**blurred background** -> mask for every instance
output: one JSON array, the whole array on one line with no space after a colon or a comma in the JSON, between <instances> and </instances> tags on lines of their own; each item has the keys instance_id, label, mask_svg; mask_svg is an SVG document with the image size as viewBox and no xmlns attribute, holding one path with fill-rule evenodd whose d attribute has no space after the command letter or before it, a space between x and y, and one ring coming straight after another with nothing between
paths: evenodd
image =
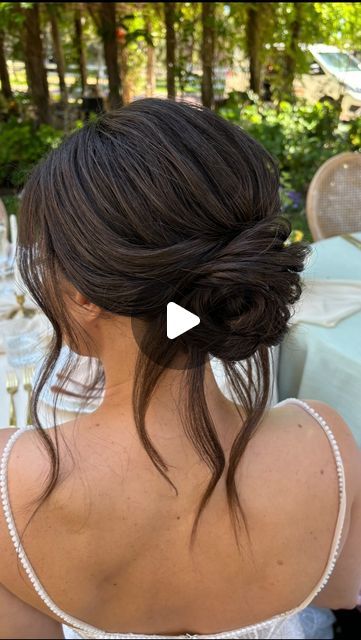
<instances>
[{"instance_id":1,"label":"blurred background","mask_svg":"<svg viewBox=\"0 0 361 640\"><path fill-rule=\"evenodd\" d=\"M305 198L309 184L318 167L328 158L344 151L360 151L361 141L361 15L358 3L278 2L238 3L209 2L64 3L3 2L0 7L0 195L9 213L16 213L19 191L30 169L42 155L61 141L62 137L102 110L113 108L145 96L167 97L201 102L246 129L278 158L281 173L283 210L293 223L292 241L312 239L305 214Z\"/></svg>"},{"instance_id":2,"label":"blurred background","mask_svg":"<svg viewBox=\"0 0 361 640\"><path fill-rule=\"evenodd\" d=\"M163 2L62 2L0 2L0 426L30 424L29 402L34 376L33 366L41 362L49 338L47 320L34 306L20 285L13 260L17 234L17 214L22 187L33 165L65 136L102 112L146 96L180 99L201 103L248 131L278 159L281 178L281 198L283 213L291 220L293 232L287 242L314 241L314 260L302 276L313 291L295 317L292 330L274 355L272 403L289 397L316 398L330 404L344 417L361 447L360 410L361 343L359 339L361 322L359 251L361 247L361 154L361 3L341 2ZM334 638L361 637L359 611L337 611ZM57 418L60 424L75 416L80 402L63 395L58 403ZM52 425L54 400L50 383L42 402L43 424ZM314 638L333 637L318 630ZM55 377L64 363L60 358ZM80 367L78 380L86 378Z\"/></svg>"}]
</instances>

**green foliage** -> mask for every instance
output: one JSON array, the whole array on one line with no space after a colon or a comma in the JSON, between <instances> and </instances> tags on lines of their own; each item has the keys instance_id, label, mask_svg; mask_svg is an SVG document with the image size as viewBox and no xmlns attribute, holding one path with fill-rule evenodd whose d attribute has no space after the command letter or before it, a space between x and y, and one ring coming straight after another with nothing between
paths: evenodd
<instances>
[{"instance_id":1,"label":"green foliage","mask_svg":"<svg viewBox=\"0 0 361 640\"><path fill-rule=\"evenodd\" d=\"M268 151L277 159L280 171L282 188L281 193L283 209L305 234L306 239L311 239L306 223L304 211L305 207L305 199L310 181L317 170L328 158L345 151L361 151L361 117L346 124L339 122L339 114L337 105L324 102L311 106L306 104L282 102L276 108L258 101L241 104L234 99L219 111L220 115L238 124L263 144Z\"/></svg>"},{"instance_id":2,"label":"green foliage","mask_svg":"<svg viewBox=\"0 0 361 640\"><path fill-rule=\"evenodd\" d=\"M7 212L9 216L12 214L16 215L18 214L19 206L19 197L16 193L16 195L2 195L1 198L5 206Z\"/></svg>"},{"instance_id":3,"label":"green foliage","mask_svg":"<svg viewBox=\"0 0 361 640\"><path fill-rule=\"evenodd\" d=\"M360 150L361 120L357 119L348 124L340 124L337 106L327 102L317 103L311 106L303 103L291 104L287 102L282 102L276 107L257 102L253 104L226 106L220 109L220 115L240 124L247 131L264 145L278 160L282 176L291 182L293 190L306 194L309 183L318 167L331 156L346 150Z\"/></svg>"},{"instance_id":4,"label":"green foliage","mask_svg":"<svg viewBox=\"0 0 361 640\"><path fill-rule=\"evenodd\" d=\"M261 141L278 160L281 172L283 210L296 219L298 227L308 233L304 213L304 200L310 180L319 166L329 157L345 150L361 150L361 119L346 124L339 124L337 105L318 104L311 106L298 102L290 104L293 77L303 73L308 67L306 46L316 42L336 45L345 50L361 50L361 14L358 3L344 2L232 2L226 3L216 2L215 13L214 90L222 116L239 124ZM31 119L33 111L32 98L26 89L24 38L24 10L32 4L24 2L0 2L0 33L4 35L4 51L7 58L14 99L7 102L0 96L0 186L17 186L34 163L62 138L62 133L47 126L36 128ZM149 46L154 46L154 70L156 95L166 95L164 3L116 3L116 24L125 28L125 54L122 63L131 98L145 94L147 81L147 59ZM80 80L74 26L75 15L81 16L85 54L88 70L88 79L97 79L103 91L105 82L101 70L104 65L103 47L99 31L99 3L39 3L44 52L47 58L54 57L48 11L56 14L67 70L66 79L69 91L69 102L76 100ZM175 71L178 97L190 94L199 100L202 74L200 54L202 37L201 3L183 2L176 4L175 28L176 36L176 56ZM234 92L226 100L222 99L224 69L248 72L247 27L251 8L256 13L257 57L261 66L261 78L271 79L273 105L263 104L255 94ZM55 82L50 84L51 100L54 104L58 98L56 73L48 72ZM244 89L246 82L242 80L237 87Z\"/></svg>"},{"instance_id":5,"label":"green foliage","mask_svg":"<svg viewBox=\"0 0 361 640\"><path fill-rule=\"evenodd\" d=\"M3 187L13 187L22 184L27 174L34 164L40 160L50 149L56 146L60 143L63 134L49 125L40 125L37 129L32 121L19 122L17 118L11 118L6 122L0 122L0 137L1 141L0 150L0 185Z\"/></svg>"}]
</instances>

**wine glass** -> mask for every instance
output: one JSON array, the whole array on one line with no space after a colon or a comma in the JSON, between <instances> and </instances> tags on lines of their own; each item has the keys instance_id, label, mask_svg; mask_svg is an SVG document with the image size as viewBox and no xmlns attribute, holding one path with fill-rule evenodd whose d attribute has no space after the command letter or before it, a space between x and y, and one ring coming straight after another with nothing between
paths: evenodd
<instances>
[{"instance_id":1,"label":"wine glass","mask_svg":"<svg viewBox=\"0 0 361 640\"><path fill-rule=\"evenodd\" d=\"M0 197L0 224L5 226L6 232L6 240L8 236L8 231L9 221L7 212L5 206L3 202Z\"/></svg>"},{"instance_id":2,"label":"wine glass","mask_svg":"<svg viewBox=\"0 0 361 640\"><path fill-rule=\"evenodd\" d=\"M4 293L6 283L6 279L8 264L8 250L7 227L2 221L0 216L0 289L1 293ZM1 212L1 206L0 209Z\"/></svg>"}]
</instances>

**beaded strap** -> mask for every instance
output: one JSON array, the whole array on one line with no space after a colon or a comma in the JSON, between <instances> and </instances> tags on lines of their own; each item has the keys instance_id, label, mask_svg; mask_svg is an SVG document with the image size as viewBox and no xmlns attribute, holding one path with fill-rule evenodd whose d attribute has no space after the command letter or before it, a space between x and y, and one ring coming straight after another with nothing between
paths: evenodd
<instances>
[{"instance_id":1,"label":"beaded strap","mask_svg":"<svg viewBox=\"0 0 361 640\"><path fill-rule=\"evenodd\" d=\"M14 444L23 431L34 429L31 425L25 428L17 430L10 438L4 449L1 461L0 470L0 481L1 499L6 522L17 554L24 569L35 590L48 608L67 624L92 635L86 637L99 637L99 630L67 614L57 607L48 595L38 579L21 543L15 524L10 505L9 498L7 476L7 470L9 455ZM100 633L106 633L101 631Z\"/></svg>"},{"instance_id":2,"label":"beaded strap","mask_svg":"<svg viewBox=\"0 0 361 640\"><path fill-rule=\"evenodd\" d=\"M332 544L328 562L325 570L321 578L315 588L302 604L292 611L296 613L308 606L311 602L320 592L326 585L334 569L337 560L342 534L346 511L346 486L344 468L340 451L336 440L332 431L323 417L304 401L297 398L289 398L279 403L278 406L289 401L294 402L305 408L307 412L315 418L322 428L326 435L332 448L335 458L339 489L339 510Z\"/></svg>"},{"instance_id":3,"label":"beaded strap","mask_svg":"<svg viewBox=\"0 0 361 640\"><path fill-rule=\"evenodd\" d=\"M284 613L275 616L263 622L232 631L209 635L197 634L189 634L173 636L136 634L132 633L111 633L100 630L63 612L51 599L38 579L19 539L10 505L7 478L7 464L11 450L16 440L24 430L33 428L32 426L16 431L10 438L3 452L0 468L0 492L5 518L14 547L24 569L36 592L49 609L68 626L72 628L83 638L103 638L108 640L133 639L140 639L191 638L195 639L210 638L236 638L251 633L253 637L257 637L257 630L264 630L271 627L272 632L287 619L304 609L318 594L326 584L330 577L335 565L340 544L346 509L345 476L341 455L334 435L324 419L304 401L296 398L289 398L280 402L277 407L291 401L303 407L320 424L328 439L334 453L338 477L340 501L337 522L329 559L325 570L320 580L312 592L301 605Z\"/></svg>"}]
</instances>

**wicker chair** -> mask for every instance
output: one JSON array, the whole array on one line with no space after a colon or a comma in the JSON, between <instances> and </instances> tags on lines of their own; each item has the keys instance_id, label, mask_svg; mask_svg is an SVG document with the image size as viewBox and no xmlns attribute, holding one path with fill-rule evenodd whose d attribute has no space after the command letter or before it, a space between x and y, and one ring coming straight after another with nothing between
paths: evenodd
<instances>
[{"instance_id":1,"label":"wicker chair","mask_svg":"<svg viewBox=\"0 0 361 640\"><path fill-rule=\"evenodd\" d=\"M315 241L328 237L361 231L361 153L344 152L328 160L318 169L311 182L308 190L306 202L306 214L311 233Z\"/></svg>"}]
</instances>

